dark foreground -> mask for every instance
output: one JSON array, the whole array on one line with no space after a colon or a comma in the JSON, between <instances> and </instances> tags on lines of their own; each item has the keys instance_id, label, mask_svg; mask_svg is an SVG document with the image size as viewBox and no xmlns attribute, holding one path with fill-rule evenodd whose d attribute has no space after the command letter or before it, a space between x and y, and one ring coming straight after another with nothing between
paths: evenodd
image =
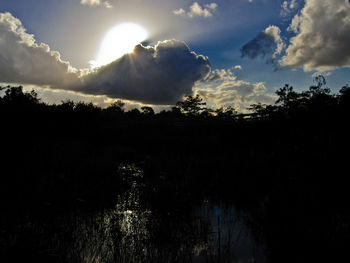
<instances>
[{"instance_id":1,"label":"dark foreground","mask_svg":"<svg viewBox=\"0 0 350 263\"><path fill-rule=\"evenodd\" d=\"M185 111L185 107L154 115L148 108L141 112L123 112L119 104L102 111L90 104L76 104L68 102L53 106L40 103L33 94L24 94L14 89L2 98L0 103L2 130L1 148L0 231L0 262L287 262L348 261L349 228L350 218L348 174L349 146L349 90L345 88L339 96L331 96L325 92L317 94L294 94L289 90L280 105L270 107L255 105L255 113L250 116L218 113L216 117L202 111Z\"/></svg>"}]
</instances>

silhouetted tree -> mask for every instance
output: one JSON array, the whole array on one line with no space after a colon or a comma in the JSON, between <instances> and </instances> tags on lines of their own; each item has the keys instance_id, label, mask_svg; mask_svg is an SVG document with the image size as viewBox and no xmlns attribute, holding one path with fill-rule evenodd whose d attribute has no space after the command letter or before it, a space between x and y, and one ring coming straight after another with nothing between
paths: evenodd
<instances>
[{"instance_id":1,"label":"silhouetted tree","mask_svg":"<svg viewBox=\"0 0 350 263\"><path fill-rule=\"evenodd\" d=\"M74 111L82 113L88 113L99 112L100 110L100 108L96 106L91 102L87 103L83 102L77 102L74 107Z\"/></svg>"},{"instance_id":2,"label":"silhouetted tree","mask_svg":"<svg viewBox=\"0 0 350 263\"><path fill-rule=\"evenodd\" d=\"M259 103L255 104L253 104L248 107L247 109L252 112L255 116L256 117L262 117L266 118L270 117L275 113L276 113L278 108L276 106Z\"/></svg>"},{"instance_id":3,"label":"silhouetted tree","mask_svg":"<svg viewBox=\"0 0 350 263\"><path fill-rule=\"evenodd\" d=\"M348 114L350 110L350 88L348 84L340 89L339 94L337 97L338 104L341 112L341 114Z\"/></svg>"},{"instance_id":4,"label":"silhouetted tree","mask_svg":"<svg viewBox=\"0 0 350 263\"><path fill-rule=\"evenodd\" d=\"M323 75L319 75L314 78L315 85L310 86L309 90L304 93L309 95L309 97L310 105L314 112L319 111L317 112L321 111L325 114L330 108L336 105L337 101L336 97L334 95L330 94L330 89L327 87L326 80Z\"/></svg>"},{"instance_id":5,"label":"silhouetted tree","mask_svg":"<svg viewBox=\"0 0 350 263\"><path fill-rule=\"evenodd\" d=\"M127 116L132 118L136 118L140 116L141 114L140 110L136 108L135 108L133 109L132 109L127 112L126 113Z\"/></svg>"},{"instance_id":6,"label":"silhouetted tree","mask_svg":"<svg viewBox=\"0 0 350 263\"><path fill-rule=\"evenodd\" d=\"M155 113L154 112L153 108L148 106L143 106L142 108L141 106L142 114L143 114L147 116L154 116Z\"/></svg>"},{"instance_id":7,"label":"silhouetted tree","mask_svg":"<svg viewBox=\"0 0 350 263\"><path fill-rule=\"evenodd\" d=\"M234 117L237 113L237 111L232 107L231 106L224 108L225 107L221 107L215 110L214 113L215 113L217 117L221 118L225 118Z\"/></svg>"},{"instance_id":8,"label":"silhouetted tree","mask_svg":"<svg viewBox=\"0 0 350 263\"><path fill-rule=\"evenodd\" d=\"M181 111L182 110L178 107L175 106L171 108L171 112L173 116L177 116L178 117L182 115Z\"/></svg>"},{"instance_id":9,"label":"silhouetted tree","mask_svg":"<svg viewBox=\"0 0 350 263\"><path fill-rule=\"evenodd\" d=\"M64 100L66 101L61 101L61 104L56 106L60 111L65 112L72 112L74 111L75 103L74 101L70 100Z\"/></svg>"},{"instance_id":10,"label":"silhouetted tree","mask_svg":"<svg viewBox=\"0 0 350 263\"><path fill-rule=\"evenodd\" d=\"M301 97L300 94L299 94L293 90L293 87L288 84L285 84L285 86L275 92L279 97L275 103L281 105L281 107L285 108L286 109L290 108L296 105Z\"/></svg>"},{"instance_id":11,"label":"silhouetted tree","mask_svg":"<svg viewBox=\"0 0 350 263\"><path fill-rule=\"evenodd\" d=\"M6 86L8 87L2 87L1 90L5 90L5 94L1 99L2 103L8 104L15 105L20 108L26 106L30 105L39 104L40 103L40 99L39 99L37 94L33 89L29 92L23 92L23 88L22 86L14 87Z\"/></svg>"},{"instance_id":12,"label":"silhouetted tree","mask_svg":"<svg viewBox=\"0 0 350 263\"><path fill-rule=\"evenodd\" d=\"M349 85L346 85L341 88L339 92L341 94L337 97L339 98L339 103L341 104L345 104L350 102L350 89Z\"/></svg>"},{"instance_id":13,"label":"silhouetted tree","mask_svg":"<svg viewBox=\"0 0 350 263\"><path fill-rule=\"evenodd\" d=\"M330 93L330 89L328 88L326 84L326 80L324 76L323 75L319 75L314 78L315 85L310 86L309 91L310 97L312 98L319 95L327 95Z\"/></svg>"},{"instance_id":14,"label":"silhouetted tree","mask_svg":"<svg viewBox=\"0 0 350 263\"><path fill-rule=\"evenodd\" d=\"M106 108L107 113L108 112L123 113L124 111L124 109L125 103L120 100L116 100L118 101L113 102L111 105Z\"/></svg>"},{"instance_id":15,"label":"silhouetted tree","mask_svg":"<svg viewBox=\"0 0 350 263\"><path fill-rule=\"evenodd\" d=\"M205 109L201 106L207 105L206 104L201 97L197 94L194 98L192 95L187 96L184 101L175 103L177 104L175 105L180 108L181 112L182 112L187 115L192 116L197 116Z\"/></svg>"},{"instance_id":16,"label":"silhouetted tree","mask_svg":"<svg viewBox=\"0 0 350 263\"><path fill-rule=\"evenodd\" d=\"M204 107L201 109L200 116L205 118L209 117L213 115L214 110L213 110L210 108Z\"/></svg>"}]
</instances>

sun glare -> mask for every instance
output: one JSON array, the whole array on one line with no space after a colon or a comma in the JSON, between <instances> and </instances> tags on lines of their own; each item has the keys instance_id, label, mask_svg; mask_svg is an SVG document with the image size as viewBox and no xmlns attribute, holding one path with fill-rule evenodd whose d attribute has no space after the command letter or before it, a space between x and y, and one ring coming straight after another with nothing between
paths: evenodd
<instances>
[{"instance_id":1,"label":"sun glare","mask_svg":"<svg viewBox=\"0 0 350 263\"><path fill-rule=\"evenodd\" d=\"M129 22L130 23L124 23L117 25L109 30L104 37L101 43L96 59L93 61L91 61L91 65L94 67L102 66L108 64L124 55L124 54L131 53L136 45L143 41L148 37L148 33L145 28L138 24Z\"/></svg>"}]
</instances>

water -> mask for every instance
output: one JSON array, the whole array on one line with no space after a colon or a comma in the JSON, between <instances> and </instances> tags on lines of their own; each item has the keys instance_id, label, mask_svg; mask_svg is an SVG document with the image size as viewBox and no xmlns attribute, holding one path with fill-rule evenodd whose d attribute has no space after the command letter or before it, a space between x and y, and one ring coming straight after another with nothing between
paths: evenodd
<instances>
[{"instance_id":1,"label":"water","mask_svg":"<svg viewBox=\"0 0 350 263\"><path fill-rule=\"evenodd\" d=\"M140 199L143 193L142 172L136 166L125 166L121 168L127 170L132 184L130 190L118 196L115 207L98 213L91 217L81 216L74 232L74 246L76 250L73 257L78 257L83 262L211 262L264 262L264 253L262 245L258 243L245 223L245 216L230 205L218 204L208 200L204 200L192 207L177 208L169 207L158 210L152 210L148 207L144 207Z\"/></svg>"},{"instance_id":2,"label":"water","mask_svg":"<svg viewBox=\"0 0 350 263\"><path fill-rule=\"evenodd\" d=\"M134 165L120 165L119 172L127 182L129 186L127 190L115 196L115 204L112 208L101 205L100 209L94 210L78 210L67 215L51 217L40 216L27 218L15 224L15 228L9 236L2 240L8 248L7 253L14 262L34 261L39 262L71 262L102 263L131 262L187 262L202 263L235 262L239 263L258 262L265 262L264 248L246 224L246 215L223 201L216 201L201 197L196 200L181 201L181 196L187 194L181 193L174 198L166 197L166 192L157 196L157 201L150 194L159 191L155 185L147 183L142 170Z\"/></svg>"}]
</instances>

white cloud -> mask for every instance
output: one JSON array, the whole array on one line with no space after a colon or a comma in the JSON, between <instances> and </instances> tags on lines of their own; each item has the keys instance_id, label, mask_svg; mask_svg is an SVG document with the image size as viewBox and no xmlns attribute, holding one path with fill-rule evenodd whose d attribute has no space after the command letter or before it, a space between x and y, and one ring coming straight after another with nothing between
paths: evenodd
<instances>
[{"instance_id":1,"label":"white cloud","mask_svg":"<svg viewBox=\"0 0 350 263\"><path fill-rule=\"evenodd\" d=\"M97 6L101 4L101 1L99 0L82 0L79 2L83 5Z\"/></svg>"},{"instance_id":2,"label":"white cloud","mask_svg":"<svg viewBox=\"0 0 350 263\"><path fill-rule=\"evenodd\" d=\"M267 36L269 36L273 37L274 43L276 44L276 48L272 56L274 58L278 55L282 53L282 52L286 47L286 46L282 38L281 37L281 31L279 27L275 26L269 26L269 27L264 30L266 31L264 31Z\"/></svg>"},{"instance_id":3,"label":"white cloud","mask_svg":"<svg viewBox=\"0 0 350 263\"><path fill-rule=\"evenodd\" d=\"M222 81L231 81L236 80L236 77L233 72L229 69L214 69L216 70L212 70L203 81L205 82Z\"/></svg>"},{"instance_id":4,"label":"white cloud","mask_svg":"<svg viewBox=\"0 0 350 263\"><path fill-rule=\"evenodd\" d=\"M0 81L4 82L13 83L44 85L50 85L59 88L76 85L79 81L79 77L82 72L75 69L67 62L61 60L60 55L57 51L51 51L49 46L43 43L37 44L33 35L27 33L20 20L14 17L9 13L0 13Z\"/></svg>"},{"instance_id":5,"label":"white cloud","mask_svg":"<svg viewBox=\"0 0 350 263\"><path fill-rule=\"evenodd\" d=\"M186 15L191 18L196 17L204 17L209 18L207 17L212 17L213 13L216 9L219 6L215 3L205 4L206 5L202 6L197 2L195 2L189 7L189 11L187 12L182 8L175 10L172 12L176 15Z\"/></svg>"},{"instance_id":6,"label":"white cloud","mask_svg":"<svg viewBox=\"0 0 350 263\"><path fill-rule=\"evenodd\" d=\"M217 4L213 3L209 5L205 5L206 8L201 7L197 2L194 2L193 5L190 6L190 11L187 13L189 17L201 16L206 17L211 17L212 15L212 14L211 10L215 10L217 6Z\"/></svg>"},{"instance_id":7,"label":"white cloud","mask_svg":"<svg viewBox=\"0 0 350 263\"><path fill-rule=\"evenodd\" d=\"M102 3L104 4L103 5L107 8L113 8L112 4L110 2L106 1Z\"/></svg>"},{"instance_id":8,"label":"white cloud","mask_svg":"<svg viewBox=\"0 0 350 263\"><path fill-rule=\"evenodd\" d=\"M215 9L219 6L215 3L211 3L209 4L205 4L205 7L212 10L217 10Z\"/></svg>"},{"instance_id":9,"label":"white cloud","mask_svg":"<svg viewBox=\"0 0 350 263\"><path fill-rule=\"evenodd\" d=\"M82 0L79 2L83 5L94 6L98 6L102 5L107 8L112 8L112 6L110 2L106 0Z\"/></svg>"},{"instance_id":10,"label":"white cloud","mask_svg":"<svg viewBox=\"0 0 350 263\"><path fill-rule=\"evenodd\" d=\"M184 9L180 8L180 9L175 10L172 12L176 15L184 15L186 13Z\"/></svg>"},{"instance_id":11,"label":"white cloud","mask_svg":"<svg viewBox=\"0 0 350 263\"><path fill-rule=\"evenodd\" d=\"M294 9L297 8L298 5L297 0L294 0L290 1L289 7L290 9Z\"/></svg>"},{"instance_id":12,"label":"white cloud","mask_svg":"<svg viewBox=\"0 0 350 263\"><path fill-rule=\"evenodd\" d=\"M318 70L323 71L341 67L346 67L350 66L350 2L347 0L306 0L305 5L300 14L295 16L289 28L297 34L290 39L290 43L286 51L286 55L281 59L280 64L292 68L303 67L304 71Z\"/></svg>"},{"instance_id":13,"label":"white cloud","mask_svg":"<svg viewBox=\"0 0 350 263\"><path fill-rule=\"evenodd\" d=\"M288 31L292 31L296 34L300 33L299 32L299 27L302 21L302 17L298 14L297 15L296 14L292 20L291 24L289 25L287 29Z\"/></svg>"},{"instance_id":14,"label":"white cloud","mask_svg":"<svg viewBox=\"0 0 350 263\"><path fill-rule=\"evenodd\" d=\"M280 14L281 16L285 17L289 15L298 7L298 3L297 0L292 0L288 1L284 1L282 4L281 9L282 7Z\"/></svg>"},{"instance_id":15,"label":"white cloud","mask_svg":"<svg viewBox=\"0 0 350 263\"><path fill-rule=\"evenodd\" d=\"M217 108L230 106L235 108L239 112L247 112L247 108L252 104L262 103L265 104L273 104L277 99L276 95L270 93L263 82L254 83L237 79L237 78L229 69L213 70L206 79L195 86L195 93L201 95L207 103L209 107Z\"/></svg>"}]
</instances>

